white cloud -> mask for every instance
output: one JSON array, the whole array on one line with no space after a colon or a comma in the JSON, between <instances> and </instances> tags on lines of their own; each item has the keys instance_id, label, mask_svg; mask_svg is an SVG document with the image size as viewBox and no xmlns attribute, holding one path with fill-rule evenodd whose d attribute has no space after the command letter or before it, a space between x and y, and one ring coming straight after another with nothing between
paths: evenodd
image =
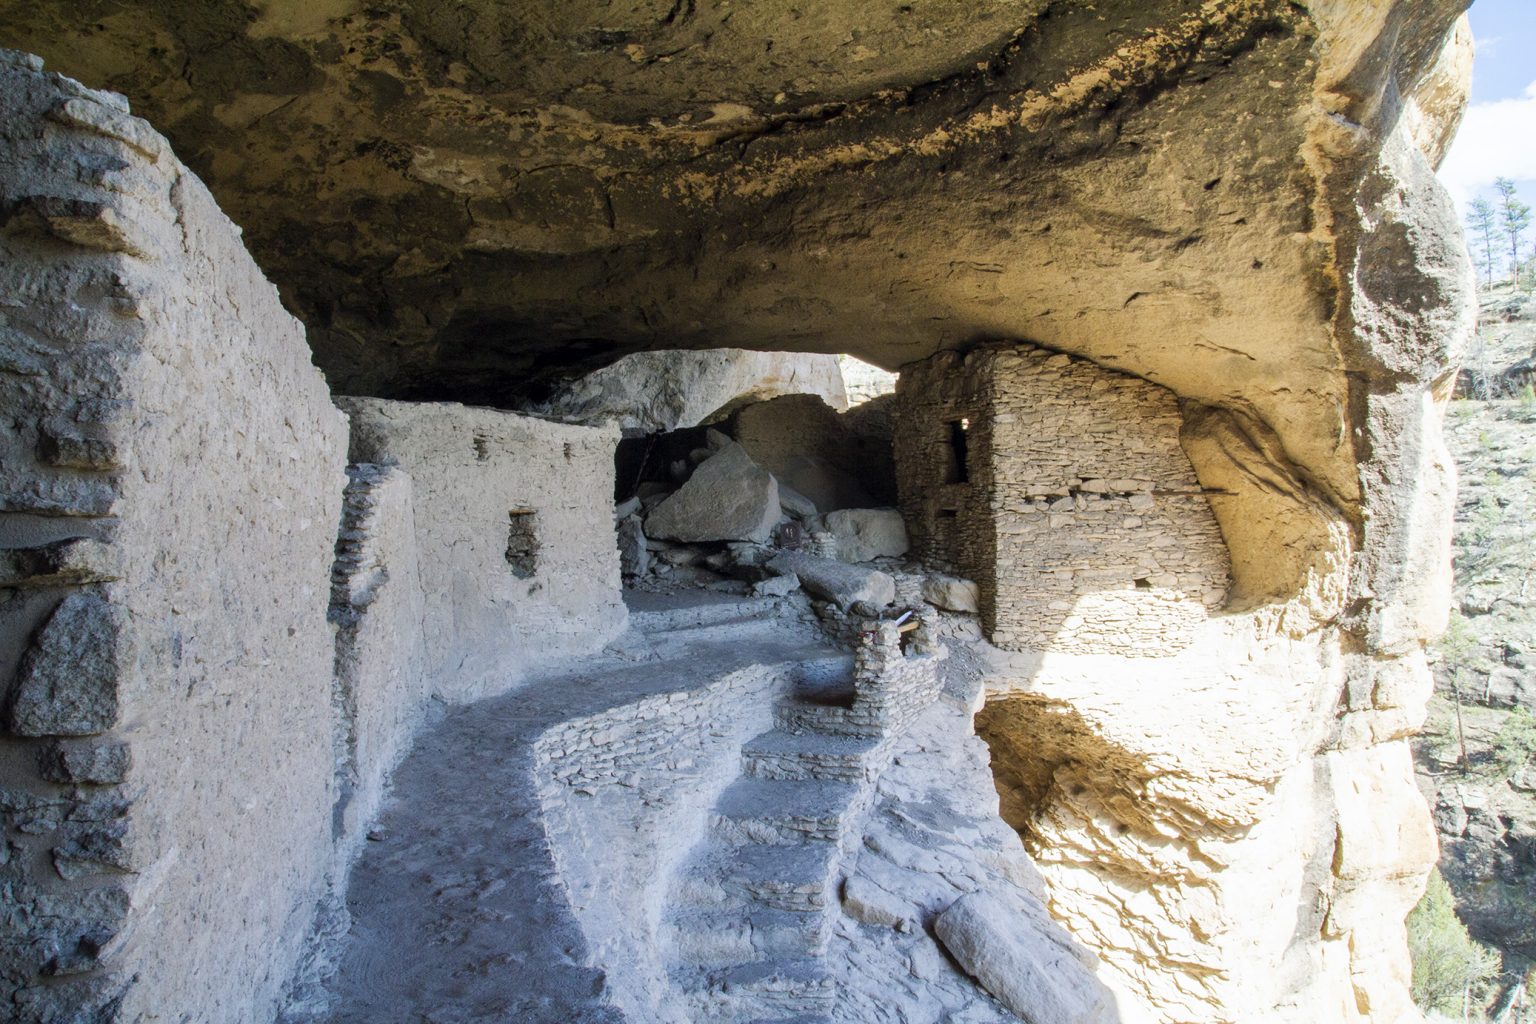
<instances>
[{"instance_id":1,"label":"white cloud","mask_svg":"<svg viewBox=\"0 0 1536 1024\"><path fill-rule=\"evenodd\" d=\"M1460 208L1500 176L1518 180L1536 179L1536 80L1526 87L1523 97L1476 104L1469 108L1439 174Z\"/></svg>"}]
</instances>

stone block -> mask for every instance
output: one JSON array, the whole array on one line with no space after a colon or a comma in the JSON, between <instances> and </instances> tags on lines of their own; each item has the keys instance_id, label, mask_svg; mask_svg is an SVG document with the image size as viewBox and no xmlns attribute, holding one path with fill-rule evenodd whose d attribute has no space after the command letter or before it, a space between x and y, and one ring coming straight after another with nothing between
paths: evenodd
<instances>
[{"instance_id":1,"label":"stone block","mask_svg":"<svg viewBox=\"0 0 1536 1024\"><path fill-rule=\"evenodd\" d=\"M125 742L95 744L56 743L44 749L39 755L39 772L45 780L61 784L81 784L104 785L122 783L126 778L132 762L130 747Z\"/></svg>"},{"instance_id":2,"label":"stone block","mask_svg":"<svg viewBox=\"0 0 1536 1024\"><path fill-rule=\"evenodd\" d=\"M1114 997L1108 988L1081 969L1082 958L1068 944L1072 940L1047 933L1051 925L1032 921L1010 902L984 889L963 896L937 917L933 931L960 966L1020 1019L1035 1024L1110 1024L1119 1020Z\"/></svg>"},{"instance_id":3,"label":"stone block","mask_svg":"<svg viewBox=\"0 0 1536 1024\"><path fill-rule=\"evenodd\" d=\"M126 642L123 611L95 594L72 594L62 602L38 634L21 667L20 682L10 716L11 730L24 736L89 735L106 731L116 724L118 713L118 688Z\"/></svg>"}]
</instances>

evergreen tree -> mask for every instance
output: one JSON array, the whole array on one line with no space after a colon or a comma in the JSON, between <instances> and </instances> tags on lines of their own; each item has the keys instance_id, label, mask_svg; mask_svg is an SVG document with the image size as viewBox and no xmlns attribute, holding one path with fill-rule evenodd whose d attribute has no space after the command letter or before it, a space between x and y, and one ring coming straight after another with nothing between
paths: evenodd
<instances>
[{"instance_id":1,"label":"evergreen tree","mask_svg":"<svg viewBox=\"0 0 1536 1024\"><path fill-rule=\"evenodd\" d=\"M1488 200L1480 197L1470 203L1467 221L1470 234L1469 247L1474 264L1483 275L1486 287L1491 287L1496 262L1494 248L1499 229L1498 217L1494 207Z\"/></svg>"},{"instance_id":2,"label":"evergreen tree","mask_svg":"<svg viewBox=\"0 0 1536 1024\"><path fill-rule=\"evenodd\" d=\"M1532 212L1530 207L1516 198L1514 182L1507 178L1498 177L1494 187L1501 197L1498 211L1499 229L1509 248L1511 275L1511 284L1517 284L1521 252L1524 246L1525 234L1531 223Z\"/></svg>"}]
</instances>

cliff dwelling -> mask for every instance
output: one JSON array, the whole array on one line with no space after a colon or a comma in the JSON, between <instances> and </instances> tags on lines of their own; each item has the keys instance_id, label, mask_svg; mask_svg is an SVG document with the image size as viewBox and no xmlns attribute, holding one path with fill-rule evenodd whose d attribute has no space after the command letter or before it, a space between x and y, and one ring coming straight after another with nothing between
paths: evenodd
<instances>
[{"instance_id":1,"label":"cliff dwelling","mask_svg":"<svg viewBox=\"0 0 1536 1024\"><path fill-rule=\"evenodd\" d=\"M19 1024L419 1022L1167 1022L1413 1022L1404 927L1436 852L1407 749L1430 690L1425 644L1446 621L1453 475L1439 427L1475 308L1453 212L1433 173L1464 107L1469 46L1461 0L851 2L218 0L204 3L0 1L0 774L0 1016Z\"/></svg>"}]
</instances>

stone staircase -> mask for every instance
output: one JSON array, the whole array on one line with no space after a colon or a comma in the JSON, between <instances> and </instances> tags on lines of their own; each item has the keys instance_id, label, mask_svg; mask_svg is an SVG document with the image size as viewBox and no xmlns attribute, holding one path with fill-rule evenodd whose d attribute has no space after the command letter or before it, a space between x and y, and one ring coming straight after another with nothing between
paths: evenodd
<instances>
[{"instance_id":1,"label":"stone staircase","mask_svg":"<svg viewBox=\"0 0 1536 1024\"><path fill-rule=\"evenodd\" d=\"M840 863L850 843L857 842L881 772L888 766L896 740L911 714L898 712L919 708L938 693L934 659L901 659L894 629L886 639L897 661L910 661L906 699L893 703L879 676L888 664L861 651L850 676L846 658L812 664L775 711L775 727L743 744L740 776L724 790L711 812L706 835L673 879L662 932L673 982L685 995L692 1020L714 1024L826 1021L835 995L834 982L823 960L837 907Z\"/></svg>"}]
</instances>

